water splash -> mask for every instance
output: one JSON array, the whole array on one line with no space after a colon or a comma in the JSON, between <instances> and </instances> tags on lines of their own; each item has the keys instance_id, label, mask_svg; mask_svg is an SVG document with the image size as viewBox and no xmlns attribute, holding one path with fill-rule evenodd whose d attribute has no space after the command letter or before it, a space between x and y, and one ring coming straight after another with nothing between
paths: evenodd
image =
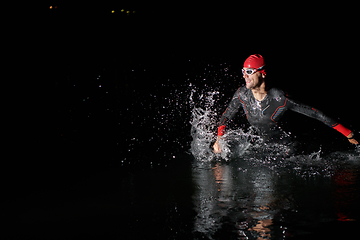
<instances>
[{"instance_id":1,"label":"water splash","mask_svg":"<svg viewBox=\"0 0 360 240\"><path fill-rule=\"evenodd\" d=\"M215 91L211 92L204 93L207 95L201 94L196 97L200 100L204 99L204 108L200 107L196 107L194 99L197 91L194 87L191 92L189 99L190 103L193 107L191 112L192 116L190 123L191 123L191 135L193 139L191 146L191 151L196 159L205 159L212 160L215 156L211 149L211 143L215 141L216 137L215 133L216 129L217 122L218 117L215 111L213 111L214 99L214 95L219 93Z\"/></svg>"},{"instance_id":2,"label":"water splash","mask_svg":"<svg viewBox=\"0 0 360 240\"><path fill-rule=\"evenodd\" d=\"M203 92L199 91L196 87L190 84L193 88L189 97L189 102L192 107L191 127L191 135L193 139L191 146L191 152L197 160L206 161L210 161L216 158L228 160L235 157L240 156L250 147L251 143L255 143L256 146L263 141L259 136L255 135L252 128L247 132L240 128L229 130L219 141L222 152L218 154L213 153L212 146L217 138L217 127L220 116L218 114L219 110L214 106L216 101L215 97L219 94L219 91L212 90ZM203 104L199 104L200 101Z\"/></svg>"}]
</instances>

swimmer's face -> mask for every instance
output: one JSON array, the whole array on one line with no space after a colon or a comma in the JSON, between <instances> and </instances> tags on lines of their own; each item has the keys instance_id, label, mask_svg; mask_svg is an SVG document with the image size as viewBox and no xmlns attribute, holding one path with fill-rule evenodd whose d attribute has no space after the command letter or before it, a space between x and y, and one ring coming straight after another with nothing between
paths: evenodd
<instances>
[{"instance_id":1,"label":"swimmer's face","mask_svg":"<svg viewBox=\"0 0 360 240\"><path fill-rule=\"evenodd\" d=\"M256 73L249 75L245 73L243 76L245 80L246 84L246 88L248 89L252 89L256 88L260 86L262 82L265 77L265 75L259 72L256 72ZM248 69L249 68L244 68L244 70Z\"/></svg>"}]
</instances>

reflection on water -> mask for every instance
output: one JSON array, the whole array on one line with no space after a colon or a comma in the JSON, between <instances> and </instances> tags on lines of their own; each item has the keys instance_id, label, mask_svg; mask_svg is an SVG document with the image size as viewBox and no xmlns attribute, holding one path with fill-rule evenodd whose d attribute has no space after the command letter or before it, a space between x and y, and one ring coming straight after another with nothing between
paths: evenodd
<instances>
[{"instance_id":1,"label":"reflection on water","mask_svg":"<svg viewBox=\"0 0 360 240\"><path fill-rule=\"evenodd\" d=\"M334 175L333 180L335 188L333 195L335 200L335 209L338 221L356 221L353 210L351 207L356 204L354 201L358 200L360 196L359 195L359 191L353 191L357 188L356 184L359 180L359 172L352 169L344 169L346 170L339 171Z\"/></svg>"},{"instance_id":2,"label":"reflection on water","mask_svg":"<svg viewBox=\"0 0 360 240\"><path fill-rule=\"evenodd\" d=\"M215 234L219 229L230 227L225 225L232 225L232 232L245 239L249 235L257 235L263 238L270 237L270 231L269 226L272 225L273 217L276 212L270 208L274 201L273 177L269 172L264 169L259 169L259 171L234 171L234 167L229 164L195 162L194 165L193 177L197 188L194 198L195 207L197 214L194 230L208 236Z\"/></svg>"},{"instance_id":3,"label":"reflection on water","mask_svg":"<svg viewBox=\"0 0 360 240\"><path fill-rule=\"evenodd\" d=\"M33 194L16 207L24 210L21 214L21 223L16 230L24 229L22 234L38 239L53 239L54 234L60 239L67 239L70 235L77 239L123 239L125 235L132 239L146 239L150 237L158 239L311 239L350 239L359 230L360 204L360 164L358 156L348 155L347 161L343 152L343 159L339 164L335 158L312 160L323 162L334 162L334 174L312 174L314 165L301 165L301 170L291 162L287 167L273 168L274 163L262 163L249 158L239 158L229 160L201 161L185 156L176 156L177 162L170 166L145 169L124 168L108 170L77 182L65 184L64 179L59 179L59 186L69 186L66 191L49 185L53 190L43 193ZM111 237L104 238L104 233ZM323 168L329 165L323 163Z\"/></svg>"},{"instance_id":4,"label":"reflection on water","mask_svg":"<svg viewBox=\"0 0 360 240\"><path fill-rule=\"evenodd\" d=\"M235 160L228 162L208 162L194 161L192 174L196 190L193 196L193 201L196 213L196 218L194 222L194 232L199 235L211 239L219 239L225 234L228 239L282 239L290 237L304 237L311 232L321 231L324 235L328 232L321 230L322 224L340 221L357 221L358 212L352 213L358 205L355 201L359 200L359 192L356 187L358 179L359 169L338 170L333 177L323 176L304 178L288 171L276 172L265 166L254 167L249 165L244 160Z\"/></svg>"}]
</instances>

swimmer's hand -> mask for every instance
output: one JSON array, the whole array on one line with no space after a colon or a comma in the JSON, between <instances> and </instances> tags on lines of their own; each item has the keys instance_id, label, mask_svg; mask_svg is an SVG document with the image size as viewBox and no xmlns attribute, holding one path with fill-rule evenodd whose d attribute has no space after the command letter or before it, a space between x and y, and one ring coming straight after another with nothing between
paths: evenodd
<instances>
[{"instance_id":1,"label":"swimmer's hand","mask_svg":"<svg viewBox=\"0 0 360 240\"><path fill-rule=\"evenodd\" d=\"M351 137L355 136L354 135L352 131L347 137L349 142L356 145L360 143L355 139Z\"/></svg>"},{"instance_id":2,"label":"swimmer's hand","mask_svg":"<svg viewBox=\"0 0 360 240\"><path fill-rule=\"evenodd\" d=\"M218 138L214 145L213 146L213 150L214 148L213 152L216 153L221 153L222 151L220 147L219 140L220 137L218 137Z\"/></svg>"}]
</instances>

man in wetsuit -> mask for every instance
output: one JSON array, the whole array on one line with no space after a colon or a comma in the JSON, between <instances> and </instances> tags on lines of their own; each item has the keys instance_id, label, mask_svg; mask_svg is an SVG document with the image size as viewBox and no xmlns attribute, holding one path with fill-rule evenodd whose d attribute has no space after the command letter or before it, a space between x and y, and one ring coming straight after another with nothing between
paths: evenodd
<instances>
[{"instance_id":1,"label":"man in wetsuit","mask_svg":"<svg viewBox=\"0 0 360 240\"><path fill-rule=\"evenodd\" d=\"M225 128L228 123L235 115L240 108L242 108L250 124L255 127L264 138L279 141L284 138L285 132L281 130L277 123L288 109L318 120L330 127L338 131L348 138L349 142L353 144L359 144L355 138L353 132L334 120L328 117L318 110L290 99L281 90L274 88L267 91L265 85L265 63L263 57L259 53L248 57L245 62L242 70L243 76L246 82L246 86L240 87L235 93L227 109L222 115L218 129L218 137L213 147L215 153L220 153L221 151L219 140L224 134Z\"/></svg>"}]
</instances>

